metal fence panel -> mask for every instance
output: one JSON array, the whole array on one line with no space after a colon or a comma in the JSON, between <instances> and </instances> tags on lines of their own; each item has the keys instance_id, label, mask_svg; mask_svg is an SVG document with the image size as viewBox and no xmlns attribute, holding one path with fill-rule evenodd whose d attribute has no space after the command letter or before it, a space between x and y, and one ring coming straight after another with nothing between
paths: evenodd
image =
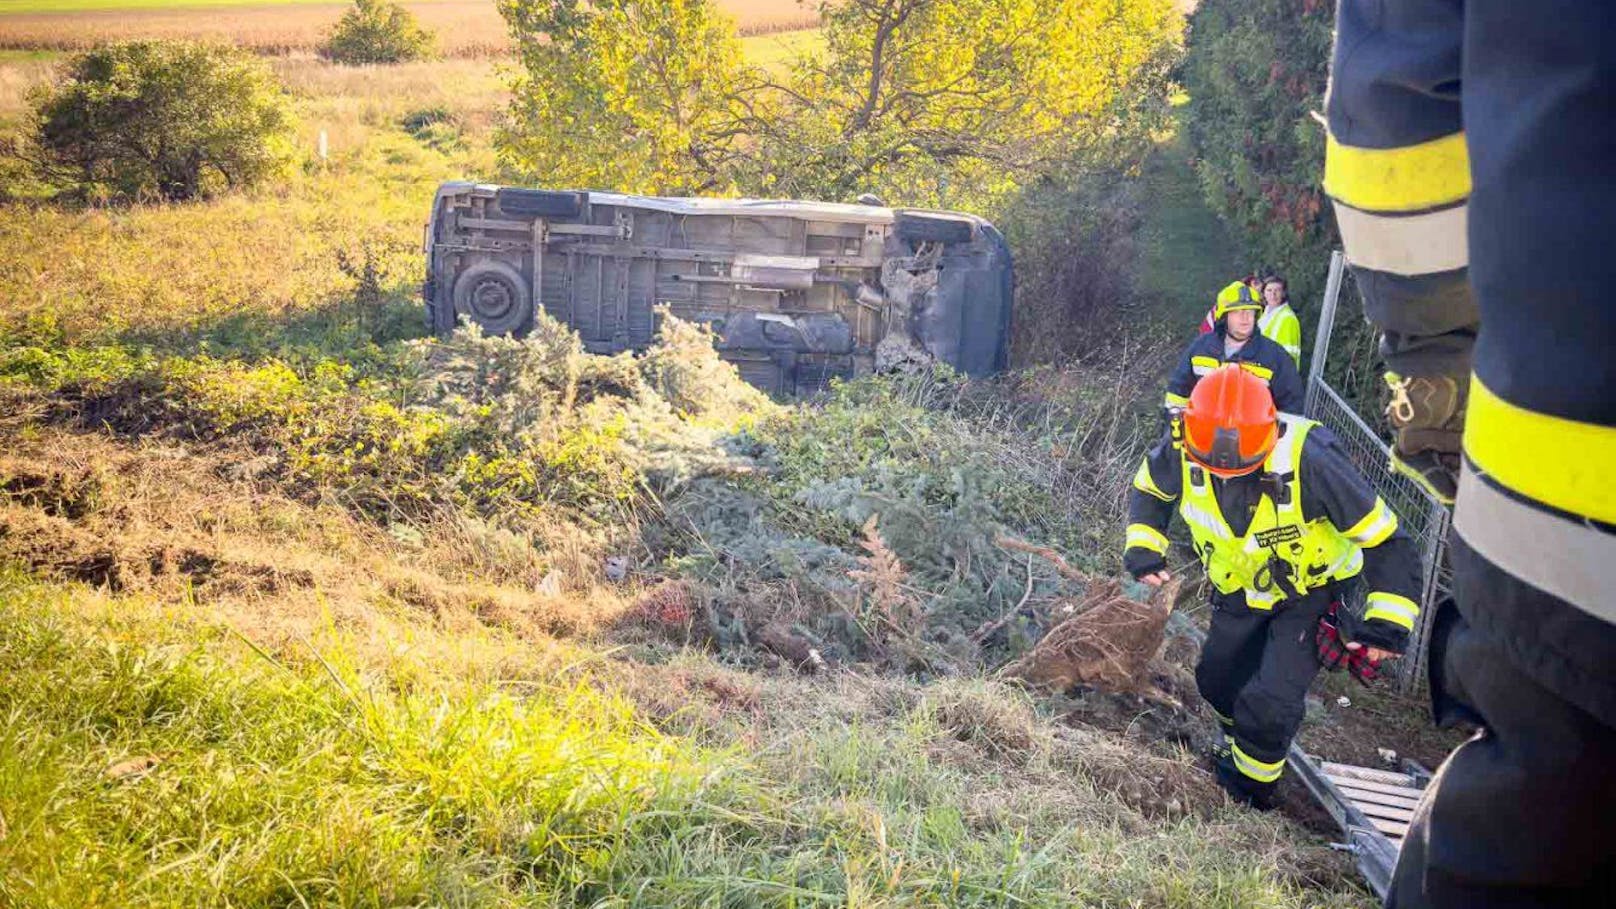
<instances>
[{"instance_id":1,"label":"metal fence panel","mask_svg":"<svg viewBox=\"0 0 1616 909\"><path fill-rule=\"evenodd\" d=\"M1390 448L1373 426L1379 423L1379 415L1362 413L1326 379L1335 325L1344 293L1354 305L1357 292L1340 252L1333 252L1310 365L1305 415L1334 431L1348 455L1399 517L1400 524L1413 540L1422 557L1422 579L1421 618L1411 639L1409 653L1402 661L1400 682L1405 691L1416 687L1424 677L1427 635L1437 602L1452 588L1447 567L1446 541L1450 512L1418 484L1390 468ZM1377 362L1351 362L1342 375L1380 371ZM1357 360L1372 360L1361 351L1348 352Z\"/></svg>"}]
</instances>

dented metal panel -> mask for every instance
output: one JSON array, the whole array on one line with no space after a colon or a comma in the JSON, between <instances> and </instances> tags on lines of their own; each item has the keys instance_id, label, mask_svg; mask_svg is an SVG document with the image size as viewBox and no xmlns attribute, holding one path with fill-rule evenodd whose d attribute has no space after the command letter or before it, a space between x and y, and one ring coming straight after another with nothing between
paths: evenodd
<instances>
[{"instance_id":1,"label":"dented metal panel","mask_svg":"<svg viewBox=\"0 0 1616 909\"><path fill-rule=\"evenodd\" d=\"M465 318L494 333L522 333L540 309L576 330L588 350L607 354L646 348L654 337L658 308L714 328L719 352L749 381L781 397L813 393L837 376L853 376L918 360L939 360L974 376L993 373L1007 366L1012 286L1010 253L1001 235L987 222L971 215L813 202L642 197L609 193L536 190L456 182L439 187L426 233L427 280L423 290L431 329L444 334Z\"/></svg>"}]
</instances>

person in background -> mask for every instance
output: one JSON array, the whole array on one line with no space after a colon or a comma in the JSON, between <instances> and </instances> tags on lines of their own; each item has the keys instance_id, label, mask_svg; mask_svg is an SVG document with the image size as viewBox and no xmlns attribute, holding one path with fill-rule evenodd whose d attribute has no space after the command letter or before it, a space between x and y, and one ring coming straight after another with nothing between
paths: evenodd
<instances>
[{"instance_id":1,"label":"person in background","mask_svg":"<svg viewBox=\"0 0 1616 909\"><path fill-rule=\"evenodd\" d=\"M1199 336L1188 346L1168 382L1163 404L1169 419L1183 408L1198 380L1225 363L1237 363L1269 387L1277 407L1283 412L1300 414L1304 405L1304 390L1295 364L1280 346L1257 332L1257 318L1263 307L1244 281L1235 281L1223 288L1215 300L1213 332Z\"/></svg>"},{"instance_id":2,"label":"person in background","mask_svg":"<svg viewBox=\"0 0 1616 909\"><path fill-rule=\"evenodd\" d=\"M1289 354L1299 369L1301 348L1301 327L1298 317L1290 305L1287 285L1284 279L1275 274L1264 278L1261 295L1265 308L1258 320L1258 329L1262 335L1274 341Z\"/></svg>"}]
</instances>

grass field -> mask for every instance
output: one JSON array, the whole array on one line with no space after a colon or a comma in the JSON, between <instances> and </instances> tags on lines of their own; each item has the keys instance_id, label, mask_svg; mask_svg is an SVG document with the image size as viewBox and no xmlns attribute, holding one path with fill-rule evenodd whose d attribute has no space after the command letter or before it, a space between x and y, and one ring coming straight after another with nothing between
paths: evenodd
<instances>
[{"instance_id":1,"label":"grass field","mask_svg":"<svg viewBox=\"0 0 1616 909\"><path fill-rule=\"evenodd\" d=\"M185 0L175 4L150 0L86 0L59 4L27 1L0 6L0 49L79 49L103 42L141 38L200 38L233 42L263 53L283 54L315 49L346 7L341 3L294 0L275 2L236 0L222 4ZM505 26L491 0L431 0L405 3L423 25L437 33L441 50L449 57L499 56L509 47ZM719 4L734 17L741 35L759 35L814 27L815 11L792 0L725 0Z\"/></svg>"}]
</instances>

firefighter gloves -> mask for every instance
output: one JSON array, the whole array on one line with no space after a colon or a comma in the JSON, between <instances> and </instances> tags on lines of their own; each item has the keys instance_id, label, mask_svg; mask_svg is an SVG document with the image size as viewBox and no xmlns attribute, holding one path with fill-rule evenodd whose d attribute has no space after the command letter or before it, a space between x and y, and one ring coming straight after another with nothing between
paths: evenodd
<instances>
[{"instance_id":1,"label":"firefighter gloves","mask_svg":"<svg viewBox=\"0 0 1616 909\"><path fill-rule=\"evenodd\" d=\"M1316 637L1320 662L1326 670L1346 670L1365 687L1380 676L1379 659L1370 657L1367 648L1349 649L1340 629L1338 614L1339 602L1333 602L1319 620Z\"/></svg>"}]
</instances>

